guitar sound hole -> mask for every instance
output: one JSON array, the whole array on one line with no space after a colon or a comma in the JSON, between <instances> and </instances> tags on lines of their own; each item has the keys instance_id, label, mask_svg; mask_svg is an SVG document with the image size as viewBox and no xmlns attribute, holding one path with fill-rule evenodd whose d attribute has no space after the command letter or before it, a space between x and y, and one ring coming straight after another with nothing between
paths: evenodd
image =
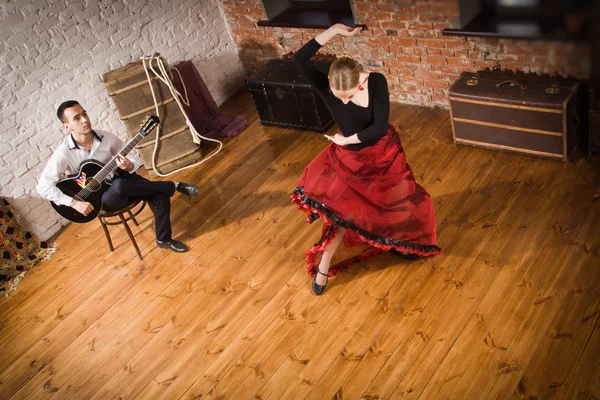
<instances>
[{"instance_id":1,"label":"guitar sound hole","mask_svg":"<svg viewBox=\"0 0 600 400\"><path fill-rule=\"evenodd\" d=\"M100 183L97 179L93 178L94 179L89 180L85 188L91 191L94 192L100 189L101 185L101 181Z\"/></svg>"}]
</instances>

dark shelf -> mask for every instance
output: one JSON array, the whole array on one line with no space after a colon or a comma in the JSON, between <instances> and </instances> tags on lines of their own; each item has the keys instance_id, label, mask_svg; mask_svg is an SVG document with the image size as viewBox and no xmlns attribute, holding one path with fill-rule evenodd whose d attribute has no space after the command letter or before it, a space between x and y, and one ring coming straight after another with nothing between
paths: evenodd
<instances>
[{"instance_id":1,"label":"dark shelf","mask_svg":"<svg viewBox=\"0 0 600 400\"><path fill-rule=\"evenodd\" d=\"M585 31L578 35L571 34L566 29L564 25L564 21L561 16L553 17L552 16L532 18L526 18L522 16L498 16L491 14L486 14L482 13L475 17L461 29L456 28L447 28L442 31L443 35L454 36L467 36L524 39L568 40L586 40Z\"/></svg>"},{"instance_id":2,"label":"dark shelf","mask_svg":"<svg viewBox=\"0 0 600 400\"><path fill-rule=\"evenodd\" d=\"M356 25L351 11L347 10L300 10L288 9L270 20L262 20L257 23L258 26L279 27L311 28L316 29L327 28L336 23L342 23L349 26L362 26L366 28L366 25Z\"/></svg>"}]
</instances>

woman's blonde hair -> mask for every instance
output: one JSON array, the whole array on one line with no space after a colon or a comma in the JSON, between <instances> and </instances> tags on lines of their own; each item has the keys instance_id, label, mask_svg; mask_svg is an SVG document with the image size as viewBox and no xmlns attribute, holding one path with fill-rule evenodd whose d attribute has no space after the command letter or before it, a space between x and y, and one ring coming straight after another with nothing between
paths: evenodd
<instances>
[{"instance_id":1,"label":"woman's blonde hair","mask_svg":"<svg viewBox=\"0 0 600 400\"><path fill-rule=\"evenodd\" d=\"M337 58L332 64L329 70L328 78L330 87L333 89L341 91L345 91L353 89L359 85L359 75L362 70L360 63L348 56L344 55Z\"/></svg>"}]
</instances>

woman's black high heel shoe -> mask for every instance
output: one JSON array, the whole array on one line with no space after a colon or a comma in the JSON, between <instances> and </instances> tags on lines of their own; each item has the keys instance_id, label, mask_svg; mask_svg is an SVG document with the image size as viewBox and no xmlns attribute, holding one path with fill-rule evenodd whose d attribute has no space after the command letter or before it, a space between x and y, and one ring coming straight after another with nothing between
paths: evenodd
<instances>
[{"instance_id":1,"label":"woman's black high heel shoe","mask_svg":"<svg viewBox=\"0 0 600 400\"><path fill-rule=\"evenodd\" d=\"M322 294L325 290L327 286L328 275L318 270L317 269L317 274L320 274L326 276L326 281L325 285L320 285L316 283L316 276L318 275L315 275L315 279L314 277L312 284L313 293L318 296Z\"/></svg>"}]
</instances>

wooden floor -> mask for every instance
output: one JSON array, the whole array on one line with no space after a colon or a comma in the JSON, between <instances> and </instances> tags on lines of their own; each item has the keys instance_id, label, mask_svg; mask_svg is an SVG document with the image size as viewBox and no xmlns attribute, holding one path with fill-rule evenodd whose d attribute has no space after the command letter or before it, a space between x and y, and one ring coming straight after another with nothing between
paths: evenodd
<instances>
[{"instance_id":1,"label":"wooden floor","mask_svg":"<svg viewBox=\"0 0 600 400\"><path fill-rule=\"evenodd\" d=\"M226 141L223 152L204 166L181 173L174 180L196 182L202 194L191 202L180 194L173 197L172 214L175 236L190 245L191 251L183 255L156 248L150 211L144 211L140 227L134 229L145 259L139 261L122 228L112 227L115 252L109 253L99 223L71 224L56 239L58 252L27 275L7 300L0 300L0 398L105 399L360 399L600 399L600 209L598 173L581 158L566 163L454 145L447 110L393 105L391 121L398 127L415 177L433 196L442 255L412 263L386 253L333 278L323 297L313 296L303 260L304 252L320 237L320 223L305 224L305 217L288 199L304 167L329 143L318 133L260 126L248 93L242 92L224 106L230 115L244 115L251 124L242 134Z\"/></svg>"}]
</instances>

